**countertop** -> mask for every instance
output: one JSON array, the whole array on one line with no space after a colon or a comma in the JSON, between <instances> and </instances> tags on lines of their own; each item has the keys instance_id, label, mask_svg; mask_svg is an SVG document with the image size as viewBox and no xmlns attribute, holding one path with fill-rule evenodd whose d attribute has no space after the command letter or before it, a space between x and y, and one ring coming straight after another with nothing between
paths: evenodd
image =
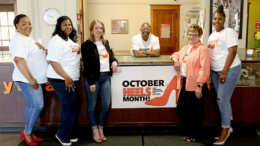
<instances>
[{"instance_id":1,"label":"countertop","mask_svg":"<svg viewBox=\"0 0 260 146\"><path fill-rule=\"evenodd\" d=\"M247 57L247 53L246 52L247 50L242 48L238 48L240 49L237 49L237 53L242 63L260 63L260 56L259 58L256 54L256 51L254 51L254 53L253 57Z\"/></svg>"},{"instance_id":2,"label":"countertop","mask_svg":"<svg viewBox=\"0 0 260 146\"><path fill-rule=\"evenodd\" d=\"M168 65L173 64L173 61L169 60L170 55L160 55L160 57L140 57L138 58L130 56L115 56L118 60L119 61L119 65L158 65L156 64L161 65L165 64ZM244 63L260 63L260 57L254 55L254 57L247 57L246 54L246 49L240 48L237 51L237 53L239 57L243 64ZM5 58L0 58L0 64L3 66L9 65L13 65L11 57L7 57ZM256 53L255 50L254 53Z\"/></svg>"},{"instance_id":3,"label":"countertop","mask_svg":"<svg viewBox=\"0 0 260 146\"><path fill-rule=\"evenodd\" d=\"M117 59L119 63L117 64L121 65L125 65L123 66L128 65L156 65L171 64L172 66L173 62L174 61L169 60L170 55L162 55L159 57L140 57L124 56L115 56Z\"/></svg>"}]
</instances>

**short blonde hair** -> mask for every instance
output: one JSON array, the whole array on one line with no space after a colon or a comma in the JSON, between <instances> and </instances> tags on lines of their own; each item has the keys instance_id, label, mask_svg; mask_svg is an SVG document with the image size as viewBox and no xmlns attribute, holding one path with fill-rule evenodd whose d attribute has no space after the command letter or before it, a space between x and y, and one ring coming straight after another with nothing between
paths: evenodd
<instances>
[{"instance_id":1,"label":"short blonde hair","mask_svg":"<svg viewBox=\"0 0 260 146\"><path fill-rule=\"evenodd\" d=\"M187 29L187 36L189 32L193 32L197 31L199 34L200 37L203 33L203 30L202 29L199 25L195 24L191 24Z\"/></svg>"},{"instance_id":2,"label":"short blonde hair","mask_svg":"<svg viewBox=\"0 0 260 146\"><path fill-rule=\"evenodd\" d=\"M105 46L106 42L106 41L104 37L105 33L105 29L104 24L103 22L97 19L96 19L92 21L90 25L89 32L90 30L90 38L89 38L94 44L95 42L95 40L93 30L94 26L96 23L100 23L102 25L103 29L103 35L102 33L101 38L102 42Z\"/></svg>"}]
</instances>

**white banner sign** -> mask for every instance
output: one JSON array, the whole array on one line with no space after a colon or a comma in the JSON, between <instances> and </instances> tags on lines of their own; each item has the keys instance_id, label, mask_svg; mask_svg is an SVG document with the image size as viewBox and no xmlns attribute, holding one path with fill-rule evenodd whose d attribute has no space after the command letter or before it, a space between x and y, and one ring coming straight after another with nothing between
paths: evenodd
<instances>
[{"instance_id":1,"label":"white banner sign","mask_svg":"<svg viewBox=\"0 0 260 146\"><path fill-rule=\"evenodd\" d=\"M133 66L129 67L125 66L126 67L118 67L117 71L113 73L113 77L111 78L112 92L112 108L159 108L172 107L176 107L176 93L178 93L177 86L177 73L174 69L174 66Z\"/></svg>"}]
</instances>

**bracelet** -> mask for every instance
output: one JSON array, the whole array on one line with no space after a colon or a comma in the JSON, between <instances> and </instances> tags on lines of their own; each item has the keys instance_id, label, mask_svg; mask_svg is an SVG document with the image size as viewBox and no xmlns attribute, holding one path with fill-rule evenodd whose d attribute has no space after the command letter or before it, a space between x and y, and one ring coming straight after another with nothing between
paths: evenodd
<instances>
[{"instance_id":1,"label":"bracelet","mask_svg":"<svg viewBox=\"0 0 260 146\"><path fill-rule=\"evenodd\" d=\"M220 72L222 73L220 74L228 74L226 73Z\"/></svg>"}]
</instances>

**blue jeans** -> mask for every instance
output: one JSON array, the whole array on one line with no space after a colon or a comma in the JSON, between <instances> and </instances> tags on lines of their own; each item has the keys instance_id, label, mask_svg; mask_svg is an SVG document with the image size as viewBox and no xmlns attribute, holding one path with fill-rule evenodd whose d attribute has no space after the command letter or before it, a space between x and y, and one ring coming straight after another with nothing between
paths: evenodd
<instances>
[{"instance_id":1,"label":"blue jeans","mask_svg":"<svg viewBox=\"0 0 260 146\"><path fill-rule=\"evenodd\" d=\"M100 72L100 79L95 81L96 89L96 91L95 92L91 92L90 89L87 79L88 78L84 78L84 85L87 96L88 102L88 115L92 128L93 129L98 128L96 127L103 128L106 119L110 108L111 96L111 78L108 72ZM97 106L98 95L100 95L101 101L101 110L99 114L99 117L98 126L96 120L95 112L96 104Z\"/></svg>"},{"instance_id":2,"label":"blue jeans","mask_svg":"<svg viewBox=\"0 0 260 146\"><path fill-rule=\"evenodd\" d=\"M222 71L215 71L211 70L211 77L213 84L214 87L217 94L217 102L219 106L221 116L221 120L222 128L229 128L231 123L232 115L232 111L231 102L230 104L231 97L238 81L240 77L241 68L241 64L239 65L229 69L227 73L227 75L226 82L223 84L220 83L220 78L219 78Z\"/></svg>"},{"instance_id":3,"label":"blue jeans","mask_svg":"<svg viewBox=\"0 0 260 146\"><path fill-rule=\"evenodd\" d=\"M60 98L62 107L61 112L60 123L60 127L59 127L56 135L58 136L60 140L67 141L69 141L73 132L78 111L79 105L79 99L77 94L77 90L79 90L79 81L74 81L74 86L75 84L76 88L75 87L73 92L73 90L70 91L65 89L65 82L50 82L55 91L59 98Z\"/></svg>"},{"instance_id":4,"label":"blue jeans","mask_svg":"<svg viewBox=\"0 0 260 146\"><path fill-rule=\"evenodd\" d=\"M20 88L24 96L26 101L25 118L25 132L31 134L34 126L43 108L44 104L42 87L43 86L39 85L39 89L37 90L32 89L31 85L29 83L17 82L16 81L14 82L17 87Z\"/></svg>"}]
</instances>

